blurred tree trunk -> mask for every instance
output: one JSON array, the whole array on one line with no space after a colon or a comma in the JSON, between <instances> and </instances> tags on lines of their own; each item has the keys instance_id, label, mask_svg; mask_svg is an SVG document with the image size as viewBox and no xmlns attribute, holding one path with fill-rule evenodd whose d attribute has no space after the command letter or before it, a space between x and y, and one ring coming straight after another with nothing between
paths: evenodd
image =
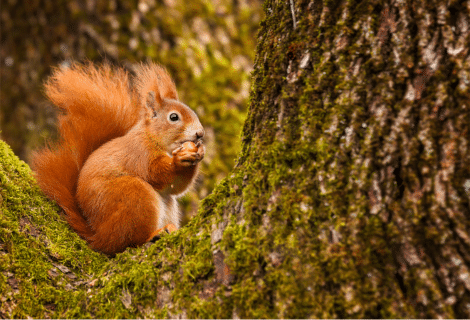
<instances>
[{"instance_id":1,"label":"blurred tree trunk","mask_svg":"<svg viewBox=\"0 0 470 320\"><path fill-rule=\"evenodd\" d=\"M108 262L92 280L69 294L82 302L87 317L109 317L272 318L438 318L470 318L470 141L468 128L470 124L470 1L413 1L267 0L265 4L266 17L261 26L253 79L250 111L244 127L242 150L235 169L203 202L198 215L180 231L144 248L129 250ZM81 317L76 306L48 296L55 304L51 315ZM6 248L14 247L14 240L3 240ZM10 198L3 193L4 205Z\"/></svg>"}]
</instances>

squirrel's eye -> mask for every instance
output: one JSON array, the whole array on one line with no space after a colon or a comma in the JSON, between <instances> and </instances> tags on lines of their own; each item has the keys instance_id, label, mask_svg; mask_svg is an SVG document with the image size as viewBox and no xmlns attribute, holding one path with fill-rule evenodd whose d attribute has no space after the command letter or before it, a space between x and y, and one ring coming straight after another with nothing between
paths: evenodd
<instances>
[{"instance_id":1,"label":"squirrel's eye","mask_svg":"<svg viewBox=\"0 0 470 320\"><path fill-rule=\"evenodd\" d=\"M172 113L169 115L169 119L174 122L179 120L179 118L178 114L174 113Z\"/></svg>"}]
</instances>

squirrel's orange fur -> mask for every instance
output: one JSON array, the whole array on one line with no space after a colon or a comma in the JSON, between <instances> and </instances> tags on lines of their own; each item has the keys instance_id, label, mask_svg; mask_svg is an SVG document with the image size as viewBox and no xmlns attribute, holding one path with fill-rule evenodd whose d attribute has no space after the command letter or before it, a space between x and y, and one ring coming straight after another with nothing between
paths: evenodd
<instances>
[{"instance_id":1,"label":"squirrel's orange fur","mask_svg":"<svg viewBox=\"0 0 470 320\"><path fill-rule=\"evenodd\" d=\"M167 72L161 67L153 63L140 66L131 86L128 74L122 69L113 69L108 65L100 66L73 64L70 68L57 69L45 85L45 93L56 106L65 112L58 117L58 127L61 138L56 146L38 151L33 156L32 163L39 185L49 198L53 199L64 209L68 223L82 237L87 240L93 249L110 254L121 252L128 246L137 246L151 240L163 231L173 232L179 225L179 215L176 200L191 184L197 174L198 164L204 155L204 147L201 140L205 133L195 113L188 107L179 101L174 84Z\"/></svg>"}]
</instances>

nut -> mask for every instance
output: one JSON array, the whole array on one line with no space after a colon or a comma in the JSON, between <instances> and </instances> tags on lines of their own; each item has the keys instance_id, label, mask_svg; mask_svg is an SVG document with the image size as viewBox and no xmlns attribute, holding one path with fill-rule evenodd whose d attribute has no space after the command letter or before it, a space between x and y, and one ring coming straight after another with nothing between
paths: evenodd
<instances>
[{"instance_id":1,"label":"nut","mask_svg":"<svg viewBox=\"0 0 470 320\"><path fill-rule=\"evenodd\" d=\"M194 142L190 141L187 141L182 144L182 148L189 151L196 152L198 151L198 148Z\"/></svg>"}]
</instances>

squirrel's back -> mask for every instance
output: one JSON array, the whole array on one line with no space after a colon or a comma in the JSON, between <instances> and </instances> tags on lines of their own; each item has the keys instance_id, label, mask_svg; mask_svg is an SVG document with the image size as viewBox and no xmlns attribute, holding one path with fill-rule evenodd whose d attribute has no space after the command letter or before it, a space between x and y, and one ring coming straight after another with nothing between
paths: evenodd
<instances>
[{"instance_id":1,"label":"squirrel's back","mask_svg":"<svg viewBox=\"0 0 470 320\"><path fill-rule=\"evenodd\" d=\"M108 65L97 67L89 64L74 64L67 68L57 68L45 84L45 94L54 105L64 112L58 116L58 126L60 137L59 142L34 153L32 159L32 166L36 173L36 178L41 188L48 197L56 201L65 211L67 220L80 236L88 238L92 233L84 218L80 213L75 197L78 175L86 160L92 152L108 141L126 134L139 120L142 110L137 93L131 89L130 82L127 72L122 69L113 69Z\"/></svg>"}]
</instances>

